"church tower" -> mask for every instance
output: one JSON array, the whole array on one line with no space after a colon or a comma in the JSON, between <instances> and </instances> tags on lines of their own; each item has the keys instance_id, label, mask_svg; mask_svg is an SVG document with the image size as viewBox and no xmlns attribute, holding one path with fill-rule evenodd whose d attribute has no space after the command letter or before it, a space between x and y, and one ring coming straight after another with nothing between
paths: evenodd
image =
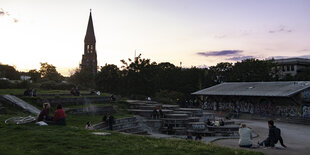
<instances>
[{"instance_id":1,"label":"church tower","mask_svg":"<svg viewBox=\"0 0 310 155\"><path fill-rule=\"evenodd\" d=\"M82 61L80 65L80 69L83 70L88 70L95 74L97 73L97 61L96 46L96 42L93 25L92 18L91 9L90 12L88 24L86 33L84 41L84 53L82 56Z\"/></svg>"}]
</instances>

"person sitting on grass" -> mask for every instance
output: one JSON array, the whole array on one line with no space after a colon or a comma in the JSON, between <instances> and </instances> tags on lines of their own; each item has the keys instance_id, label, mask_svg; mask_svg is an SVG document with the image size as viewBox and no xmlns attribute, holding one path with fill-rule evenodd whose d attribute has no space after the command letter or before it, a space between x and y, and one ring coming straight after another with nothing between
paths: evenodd
<instances>
[{"instance_id":1,"label":"person sitting on grass","mask_svg":"<svg viewBox=\"0 0 310 155\"><path fill-rule=\"evenodd\" d=\"M239 130L239 136L240 134L239 142L239 146L241 147L245 147L249 148L252 147L253 143L252 138L253 140L252 133L251 129L247 128L246 125L247 124L241 124Z\"/></svg>"},{"instance_id":2,"label":"person sitting on grass","mask_svg":"<svg viewBox=\"0 0 310 155\"><path fill-rule=\"evenodd\" d=\"M260 143L259 144L260 146L273 147L274 147L277 142L280 141L281 146L285 148L288 146L284 145L283 140L281 136L281 130L275 126L274 127L274 123L273 120L269 120L268 122L269 132L267 139Z\"/></svg>"},{"instance_id":3,"label":"person sitting on grass","mask_svg":"<svg viewBox=\"0 0 310 155\"><path fill-rule=\"evenodd\" d=\"M193 138L191 133L188 133L187 138L185 139L189 140L193 140Z\"/></svg>"},{"instance_id":4,"label":"person sitting on grass","mask_svg":"<svg viewBox=\"0 0 310 155\"><path fill-rule=\"evenodd\" d=\"M48 103L44 103L43 106L43 108L39 115L37 120L38 122L41 121L52 121L53 119L53 118L49 116L49 114L50 104Z\"/></svg>"},{"instance_id":5,"label":"person sitting on grass","mask_svg":"<svg viewBox=\"0 0 310 155\"><path fill-rule=\"evenodd\" d=\"M53 119L55 124L58 125L66 125L66 116L65 112L62 108L62 106L63 105L59 104L57 105L57 109L54 113L54 117Z\"/></svg>"},{"instance_id":6,"label":"person sitting on grass","mask_svg":"<svg viewBox=\"0 0 310 155\"><path fill-rule=\"evenodd\" d=\"M86 124L85 128L89 130L93 130L93 128L90 121L89 120Z\"/></svg>"},{"instance_id":7,"label":"person sitting on grass","mask_svg":"<svg viewBox=\"0 0 310 155\"><path fill-rule=\"evenodd\" d=\"M202 138L200 134L198 133L195 138L196 141L200 141Z\"/></svg>"}]
</instances>

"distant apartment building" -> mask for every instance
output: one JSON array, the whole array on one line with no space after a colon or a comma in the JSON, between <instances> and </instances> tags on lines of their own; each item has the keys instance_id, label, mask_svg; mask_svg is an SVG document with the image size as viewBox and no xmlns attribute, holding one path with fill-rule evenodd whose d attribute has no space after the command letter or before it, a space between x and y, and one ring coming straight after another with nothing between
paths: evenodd
<instances>
[{"instance_id":1,"label":"distant apartment building","mask_svg":"<svg viewBox=\"0 0 310 155\"><path fill-rule=\"evenodd\" d=\"M303 71L304 70L308 68L310 68L310 59L302 58L289 58L285 59L276 59L275 62L278 66L280 79L288 75L294 76L298 73Z\"/></svg>"}]
</instances>

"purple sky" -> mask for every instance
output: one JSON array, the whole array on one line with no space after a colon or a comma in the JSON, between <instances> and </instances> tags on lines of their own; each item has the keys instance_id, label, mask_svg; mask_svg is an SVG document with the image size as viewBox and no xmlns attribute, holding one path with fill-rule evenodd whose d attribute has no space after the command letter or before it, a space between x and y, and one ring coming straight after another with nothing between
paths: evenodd
<instances>
[{"instance_id":1,"label":"purple sky","mask_svg":"<svg viewBox=\"0 0 310 155\"><path fill-rule=\"evenodd\" d=\"M68 75L70 70L78 67L83 51L83 44L89 13L89 7L93 9L93 17L97 46L98 59L99 65L110 64L120 65L120 60L134 57L134 51L145 57L157 62L169 62L179 65L181 61L184 67L197 66L210 66L223 61L235 62L247 58L293 57L297 56L310 57L310 0L173 0L92 0L88 1L70 0L63 1L59 0L50 1L34 0L1 0L0 13L0 50L1 54L0 63L15 65L17 69L24 70L39 68L40 62L47 62L55 65L61 73Z\"/></svg>"}]
</instances>

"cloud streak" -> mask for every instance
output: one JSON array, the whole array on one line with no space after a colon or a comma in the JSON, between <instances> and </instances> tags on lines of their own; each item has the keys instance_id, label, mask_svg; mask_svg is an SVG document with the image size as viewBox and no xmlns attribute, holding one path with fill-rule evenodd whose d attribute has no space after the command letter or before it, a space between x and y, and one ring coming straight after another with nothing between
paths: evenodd
<instances>
[{"instance_id":1,"label":"cloud streak","mask_svg":"<svg viewBox=\"0 0 310 155\"><path fill-rule=\"evenodd\" d=\"M225 60L236 61L240 61L248 59L254 58L256 57L250 56L237 56L235 57L228 58Z\"/></svg>"},{"instance_id":2,"label":"cloud streak","mask_svg":"<svg viewBox=\"0 0 310 155\"><path fill-rule=\"evenodd\" d=\"M271 34L278 33L289 33L293 31L292 29L288 29L288 28L282 25L277 28L272 30L270 30L267 32Z\"/></svg>"},{"instance_id":3,"label":"cloud streak","mask_svg":"<svg viewBox=\"0 0 310 155\"><path fill-rule=\"evenodd\" d=\"M19 21L19 19L11 17L10 16L11 14L7 11L6 11L2 8L0 8L0 18L2 16L6 16L10 19L15 23L18 23Z\"/></svg>"},{"instance_id":4,"label":"cloud streak","mask_svg":"<svg viewBox=\"0 0 310 155\"><path fill-rule=\"evenodd\" d=\"M215 51L203 52L199 52L196 54L207 57L214 56L224 56L235 55L239 54L243 52L242 50L224 50L220 51Z\"/></svg>"}]
</instances>

